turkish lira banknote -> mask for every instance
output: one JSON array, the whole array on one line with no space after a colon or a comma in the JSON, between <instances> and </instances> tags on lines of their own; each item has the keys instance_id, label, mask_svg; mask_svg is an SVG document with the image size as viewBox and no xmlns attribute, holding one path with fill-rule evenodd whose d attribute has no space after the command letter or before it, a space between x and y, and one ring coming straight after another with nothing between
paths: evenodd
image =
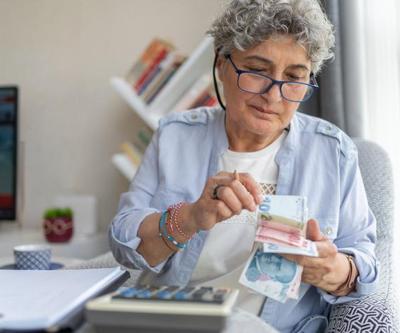
<instances>
[{"instance_id":1,"label":"turkish lira banknote","mask_svg":"<svg viewBox=\"0 0 400 333\"><path fill-rule=\"evenodd\" d=\"M239 282L243 285L254 290L254 291L281 302L285 302L291 294L296 294L298 288L297 283L301 280L302 266L290 261L275 253L268 253L257 250L252 257L250 257L243 272L242 273Z\"/></svg>"},{"instance_id":2,"label":"turkish lira banknote","mask_svg":"<svg viewBox=\"0 0 400 333\"><path fill-rule=\"evenodd\" d=\"M315 243L306 239L306 229L308 214L306 197L296 196L267 195L259 206L257 213L257 222L258 226L255 241L263 244L250 257L240 278L240 283L264 295L272 298L281 302L285 302L289 298L297 298L300 285L303 267L282 257L278 254L293 254L298 255L319 256Z\"/></svg>"}]
</instances>

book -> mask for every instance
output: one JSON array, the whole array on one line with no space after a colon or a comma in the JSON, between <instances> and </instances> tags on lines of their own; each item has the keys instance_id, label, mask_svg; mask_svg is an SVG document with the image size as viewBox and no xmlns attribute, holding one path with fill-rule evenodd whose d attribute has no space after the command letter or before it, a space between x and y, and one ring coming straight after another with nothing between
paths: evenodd
<instances>
[{"instance_id":1,"label":"book","mask_svg":"<svg viewBox=\"0 0 400 333\"><path fill-rule=\"evenodd\" d=\"M160 62L166 58L170 51L171 52L174 48L175 47L169 44L162 44L157 51L152 56L151 60L144 70L143 70L141 74L137 80L134 84L134 88L137 92L140 91L141 87L146 83L146 80L151 79L151 76L157 71L157 67L160 63Z\"/></svg>"},{"instance_id":2,"label":"book","mask_svg":"<svg viewBox=\"0 0 400 333\"><path fill-rule=\"evenodd\" d=\"M135 81L134 87L135 91L139 94L154 77L158 74L159 68L159 64L166 58L168 54L168 50L164 49L157 54L157 55L153 60L153 61L145 70L136 82Z\"/></svg>"},{"instance_id":3,"label":"book","mask_svg":"<svg viewBox=\"0 0 400 333\"><path fill-rule=\"evenodd\" d=\"M167 78L170 77L170 74L176 71L176 70L183 62L185 58L184 56L180 54L175 51L171 51L167 56L159 65L157 68L156 74L149 83L147 81L139 92L139 94L145 102L154 94L158 87L160 87Z\"/></svg>"},{"instance_id":4,"label":"book","mask_svg":"<svg viewBox=\"0 0 400 333\"><path fill-rule=\"evenodd\" d=\"M141 95L146 91L149 86L150 85L156 81L161 73L171 66L172 66L175 54L175 52L171 50L165 57L157 66L156 68L151 74L145 81L142 85L138 92L139 95Z\"/></svg>"},{"instance_id":5,"label":"book","mask_svg":"<svg viewBox=\"0 0 400 333\"><path fill-rule=\"evenodd\" d=\"M150 105L155 99L157 96L159 94L169 81L174 75L182 64L183 62L185 60L181 60L183 61L175 63L173 67L165 74L165 78L162 78L156 85L149 94L149 95L144 96L144 99L146 103Z\"/></svg>"},{"instance_id":6,"label":"book","mask_svg":"<svg viewBox=\"0 0 400 333\"><path fill-rule=\"evenodd\" d=\"M149 66L154 56L158 51L161 46L165 43L167 43L166 41L159 38L154 38L142 53L140 57L133 65L126 76L126 80L133 85L137 80L140 76L146 67Z\"/></svg>"},{"instance_id":7,"label":"book","mask_svg":"<svg viewBox=\"0 0 400 333\"><path fill-rule=\"evenodd\" d=\"M136 148L137 148L143 155L145 151L150 142L153 135L153 131L150 128L146 126L141 126L143 127L140 127L137 133L136 139L134 142Z\"/></svg>"},{"instance_id":8,"label":"book","mask_svg":"<svg viewBox=\"0 0 400 333\"><path fill-rule=\"evenodd\" d=\"M69 328L73 323L77 324L78 318L83 319L83 310L86 302L104 292L113 285L117 287L128 278L129 274L118 267L114 268L87 269L73 270L2 270L0 276L0 330L21 330L25 331L29 330L54 331L65 328Z\"/></svg>"}]
</instances>

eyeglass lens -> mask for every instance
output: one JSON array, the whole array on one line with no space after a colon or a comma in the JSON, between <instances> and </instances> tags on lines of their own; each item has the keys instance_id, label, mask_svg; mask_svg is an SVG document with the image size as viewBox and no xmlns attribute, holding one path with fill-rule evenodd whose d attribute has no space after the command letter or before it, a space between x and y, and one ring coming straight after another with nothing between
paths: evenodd
<instances>
[{"instance_id":1,"label":"eyeglass lens","mask_svg":"<svg viewBox=\"0 0 400 333\"><path fill-rule=\"evenodd\" d=\"M269 91L272 87L273 81L268 78L264 76L258 75L254 73L242 73L239 75L238 82L239 88L250 93L263 94ZM300 102L309 98L312 93L312 89L308 85L303 83L289 82L285 82L280 85L281 95L286 99L292 101Z\"/></svg>"}]
</instances>

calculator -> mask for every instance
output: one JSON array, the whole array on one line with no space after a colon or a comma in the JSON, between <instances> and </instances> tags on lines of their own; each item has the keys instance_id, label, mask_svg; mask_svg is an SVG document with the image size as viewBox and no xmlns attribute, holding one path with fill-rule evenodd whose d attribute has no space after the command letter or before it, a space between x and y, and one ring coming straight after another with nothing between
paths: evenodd
<instances>
[{"instance_id":1,"label":"calculator","mask_svg":"<svg viewBox=\"0 0 400 333\"><path fill-rule=\"evenodd\" d=\"M204 332L220 332L224 329L226 321L232 311L238 296L238 290L200 286L196 287L162 286L143 286L130 288L121 288L114 292L95 299L86 304L86 320L93 325L96 331L101 333L116 332L164 333L175 332L195 333Z\"/></svg>"}]
</instances>

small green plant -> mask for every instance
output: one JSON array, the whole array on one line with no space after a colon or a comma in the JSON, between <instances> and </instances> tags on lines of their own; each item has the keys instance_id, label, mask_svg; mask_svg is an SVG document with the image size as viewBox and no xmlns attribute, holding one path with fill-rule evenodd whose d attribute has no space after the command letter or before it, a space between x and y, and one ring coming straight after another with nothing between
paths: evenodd
<instances>
[{"instance_id":1,"label":"small green plant","mask_svg":"<svg viewBox=\"0 0 400 333\"><path fill-rule=\"evenodd\" d=\"M45 211L43 217L44 219L48 220L57 218L61 218L72 219L73 217L73 212L71 208L67 207L68 208L50 208L46 210Z\"/></svg>"}]
</instances>

